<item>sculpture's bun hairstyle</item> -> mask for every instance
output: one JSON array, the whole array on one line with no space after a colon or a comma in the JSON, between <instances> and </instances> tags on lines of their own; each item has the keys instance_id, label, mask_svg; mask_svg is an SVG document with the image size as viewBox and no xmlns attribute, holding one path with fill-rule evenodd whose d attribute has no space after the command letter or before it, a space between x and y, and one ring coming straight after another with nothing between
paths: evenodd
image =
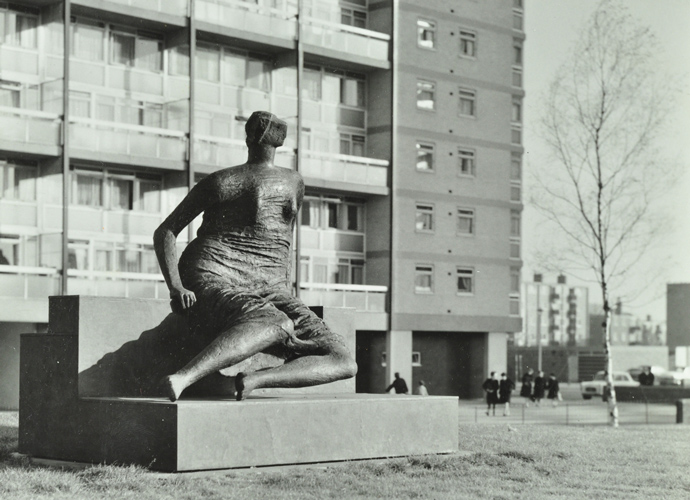
<instances>
[{"instance_id":1,"label":"sculpture's bun hairstyle","mask_svg":"<svg viewBox=\"0 0 690 500\"><path fill-rule=\"evenodd\" d=\"M286 137L287 129L287 124L268 111L255 111L249 118L245 126L248 145L267 145L275 147L282 146Z\"/></svg>"}]
</instances>

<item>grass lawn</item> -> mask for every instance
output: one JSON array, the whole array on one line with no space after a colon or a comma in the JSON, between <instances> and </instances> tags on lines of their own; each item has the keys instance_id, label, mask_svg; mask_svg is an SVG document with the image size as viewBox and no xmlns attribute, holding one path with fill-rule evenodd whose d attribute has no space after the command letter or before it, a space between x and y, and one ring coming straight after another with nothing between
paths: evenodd
<instances>
[{"instance_id":1,"label":"grass lawn","mask_svg":"<svg viewBox=\"0 0 690 500\"><path fill-rule=\"evenodd\" d=\"M444 456L421 456L370 462L355 462L329 467L227 472L205 475L161 475L134 467L96 466L78 471L65 471L34 466L26 459L10 456L17 449L17 413L0 412L0 497L15 500L53 498L87 499L102 498L135 499L325 499L413 498L444 499L682 499L690 499L690 427L677 425L623 427L616 429L605 427L568 427L527 425L513 427L493 425L462 424L458 430L461 453Z\"/></svg>"}]
</instances>

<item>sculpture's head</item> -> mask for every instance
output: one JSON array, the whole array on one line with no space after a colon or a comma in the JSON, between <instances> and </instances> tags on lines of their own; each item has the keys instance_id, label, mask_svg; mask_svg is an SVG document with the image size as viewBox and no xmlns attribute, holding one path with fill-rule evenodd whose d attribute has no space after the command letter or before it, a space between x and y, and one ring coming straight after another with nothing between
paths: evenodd
<instances>
[{"instance_id":1,"label":"sculpture's head","mask_svg":"<svg viewBox=\"0 0 690 500\"><path fill-rule=\"evenodd\" d=\"M282 145L285 139L287 131L287 123L278 118L272 113L264 111L255 111L250 117L245 126L246 136L246 143L249 148L260 146L267 146L278 147Z\"/></svg>"}]
</instances>

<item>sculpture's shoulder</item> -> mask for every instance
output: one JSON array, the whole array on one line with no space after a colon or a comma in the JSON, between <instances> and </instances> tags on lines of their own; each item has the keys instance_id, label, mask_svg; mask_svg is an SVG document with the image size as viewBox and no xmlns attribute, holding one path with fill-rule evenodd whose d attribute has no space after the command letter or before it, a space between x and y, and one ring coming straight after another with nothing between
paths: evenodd
<instances>
[{"instance_id":1,"label":"sculpture's shoulder","mask_svg":"<svg viewBox=\"0 0 690 500\"><path fill-rule=\"evenodd\" d=\"M199 185L203 189L217 194L221 200L259 192L265 189L273 191L279 191L286 195L293 196L299 199L303 198L304 188L304 183L300 174L293 170L280 167L272 167L245 163L240 165L226 168L215 172L202 179Z\"/></svg>"}]
</instances>

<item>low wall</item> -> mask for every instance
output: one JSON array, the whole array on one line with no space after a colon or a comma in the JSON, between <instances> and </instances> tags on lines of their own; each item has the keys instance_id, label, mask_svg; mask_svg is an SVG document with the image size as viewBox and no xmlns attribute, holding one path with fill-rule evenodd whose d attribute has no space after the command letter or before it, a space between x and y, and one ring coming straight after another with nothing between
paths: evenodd
<instances>
[{"instance_id":1,"label":"low wall","mask_svg":"<svg viewBox=\"0 0 690 500\"><path fill-rule=\"evenodd\" d=\"M675 404L678 400L687 398L690 399L690 387L650 386L652 387L639 386L641 387L616 387L616 394L618 402L635 402L664 403Z\"/></svg>"}]
</instances>

